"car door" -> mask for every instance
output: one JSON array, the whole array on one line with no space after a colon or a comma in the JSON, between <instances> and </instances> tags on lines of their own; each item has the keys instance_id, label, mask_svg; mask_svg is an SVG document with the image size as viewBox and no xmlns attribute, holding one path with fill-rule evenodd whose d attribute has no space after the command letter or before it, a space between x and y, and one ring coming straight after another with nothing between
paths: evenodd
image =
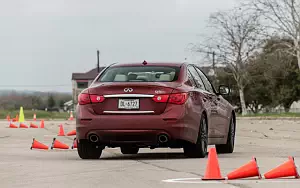
<instances>
[{"instance_id":1,"label":"car door","mask_svg":"<svg viewBox=\"0 0 300 188\"><path fill-rule=\"evenodd\" d=\"M207 94L211 97L212 105L212 114L211 114L213 121L213 125L212 136L217 137L224 137L227 132L228 128L228 120L226 106L223 101L221 96L218 96L215 91L211 83L205 74L197 67L195 67L205 86L206 90L209 94Z\"/></svg>"},{"instance_id":2,"label":"car door","mask_svg":"<svg viewBox=\"0 0 300 188\"><path fill-rule=\"evenodd\" d=\"M198 93L200 99L202 99L203 103L202 103L204 108L206 109L208 121L208 133L210 138L211 133L214 129L213 125L215 120L214 121L215 116L212 116L213 110L212 105L213 107L212 101L213 97L212 96L209 92L207 92L204 84L201 78L193 65L190 65L189 64L188 69L191 73L197 85L197 87L196 89ZM200 104L199 107L201 107Z\"/></svg>"}]
</instances>

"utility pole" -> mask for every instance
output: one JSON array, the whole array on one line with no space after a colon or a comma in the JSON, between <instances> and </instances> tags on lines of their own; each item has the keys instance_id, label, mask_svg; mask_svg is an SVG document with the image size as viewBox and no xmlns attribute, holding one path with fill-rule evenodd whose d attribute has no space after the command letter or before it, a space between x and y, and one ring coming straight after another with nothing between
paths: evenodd
<instances>
[{"instance_id":1,"label":"utility pole","mask_svg":"<svg viewBox=\"0 0 300 188\"><path fill-rule=\"evenodd\" d=\"M100 70L100 63L99 58L100 52L101 51L97 50L97 69L99 74Z\"/></svg>"},{"instance_id":2,"label":"utility pole","mask_svg":"<svg viewBox=\"0 0 300 188\"><path fill-rule=\"evenodd\" d=\"M212 63L212 73L209 73L213 76L215 76L215 55L216 57L215 51L211 52L205 52L209 55L212 54L212 58L213 62Z\"/></svg>"},{"instance_id":3,"label":"utility pole","mask_svg":"<svg viewBox=\"0 0 300 188\"><path fill-rule=\"evenodd\" d=\"M213 58L213 68L215 71L215 52L214 51L212 52Z\"/></svg>"},{"instance_id":4,"label":"utility pole","mask_svg":"<svg viewBox=\"0 0 300 188\"><path fill-rule=\"evenodd\" d=\"M212 66L214 70L215 68L215 54L216 56L215 51L211 52L207 52L208 56L210 54L212 54L212 59L213 61L212 64L213 62Z\"/></svg>"}]
</instances>

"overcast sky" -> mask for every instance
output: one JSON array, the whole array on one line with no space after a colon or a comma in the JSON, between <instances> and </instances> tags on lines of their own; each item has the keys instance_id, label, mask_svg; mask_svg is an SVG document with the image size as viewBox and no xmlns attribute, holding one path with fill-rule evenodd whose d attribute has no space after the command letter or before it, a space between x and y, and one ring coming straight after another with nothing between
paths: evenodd
<instances>
[{"instance_id":1,"label":"overcast sky","mask_svg":"<svg viewBox=\"0 0 300 188\"><path fill-rule=\"evenodd\" d=\"M211 13L220 9L232 8L235 4L236 0L104 0L25 0L0 0L0 89L19 89L40 90L71 91L71 72L84 72L88 71L96 66L96 49L101 50L100 63L106 65L114 62L147 61L183 61L185 57L192 61L198 59L185 49L189 43L194 43L201 40L200 34L206 34L210 32L206 27L208 18Z\"/></svg>"}]
</instances>

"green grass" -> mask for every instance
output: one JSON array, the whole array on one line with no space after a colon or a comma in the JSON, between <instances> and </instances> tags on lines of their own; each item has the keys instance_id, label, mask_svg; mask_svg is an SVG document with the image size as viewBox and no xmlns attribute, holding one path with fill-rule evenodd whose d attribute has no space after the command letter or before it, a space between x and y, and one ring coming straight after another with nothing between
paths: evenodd
<instances>
[{"instance_id":1,"label":"green grass","mask_svg":"<svg viewBox=\"0 0 300 188\"><path fill-rule=\"evenodd\" d=\"M25 121L27 119L33 119L34 112L36 115L37 119L65 119L69 118L69 114L66 112L56 112L38 111L24 110ZM6 116L9 114L11 118L15 118L16 116L19 112L19 110L11 111L0 110L0 119L6 119ZM74 116L74 113L73 114Z\"/></svg>"},{"instance_id":2,"label":"green grass","mask_svg":"<svg viewBox=\"0 0 300 188\"><path fill-rule=\"evenodd\" d=\"M279 117L277 118L282 117L300 117L300 113L263 113L261 114L251 114L244 116L243 116L239 114L238 117Z\"/></svg>"}]
</instances>

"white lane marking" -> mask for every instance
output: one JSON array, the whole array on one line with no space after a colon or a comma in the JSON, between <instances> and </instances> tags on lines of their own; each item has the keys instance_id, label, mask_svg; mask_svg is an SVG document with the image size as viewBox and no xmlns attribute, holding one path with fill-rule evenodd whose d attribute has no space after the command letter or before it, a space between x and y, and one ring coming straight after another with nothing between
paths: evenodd
<instances>
[{"instance_id":1,"label":"white lane marking","mask_svg":"<svg viewBox=\"0 0 300 188\"><path fill-rule=\"evenodd\" d=\"M172 179L162 180L163 182L174 183L198 183L209 184L213 184L211 183L216 184L222 184L222 182L218 181L202 181L202 179L200 178L179 178L175 179ZM191 180L201 180L199 181L189 181Z\"/></svg>"},{"instance_id":2,"label":"white lane marking","mask_svg":"<svg viewBox=\"0 0 300 188\"><path fill-rule=\"evenodd\" d=\"M262 180L257 179L253 179L249 180L245 179L237 180L222 180L218 181L214 180L210 181L211 180L204 180L204 181L200 178L177 178L175 179L170 179L162 180L163 182L170 183L177 183L196 184L221 184L240 183L240 184L247 183L297 183L295 182L299 183L300 181L300 179L282 179L272 180L260 179Z\"/></svg>"}]
</instances>

